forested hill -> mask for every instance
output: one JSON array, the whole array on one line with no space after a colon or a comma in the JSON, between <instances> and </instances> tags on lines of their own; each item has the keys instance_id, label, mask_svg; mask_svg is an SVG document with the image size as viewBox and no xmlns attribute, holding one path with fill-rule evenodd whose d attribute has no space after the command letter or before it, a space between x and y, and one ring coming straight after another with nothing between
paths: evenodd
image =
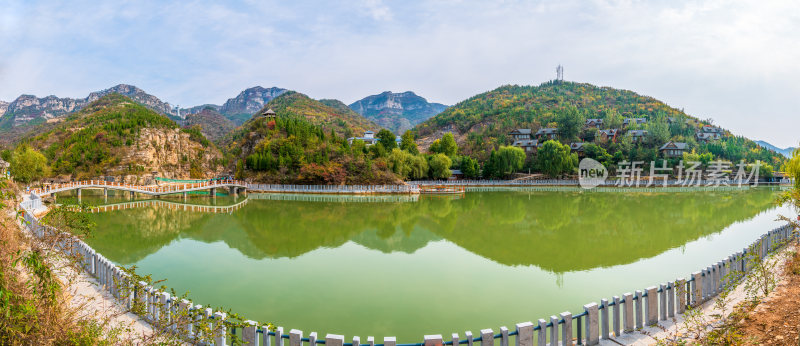
<instances>
[{"instance_id":1,"label":"forested hill","mask_svg":"<svg viewBox=\"0 0 800 346\"><path fill-rule=\"evenodd\" d=\"M78 112L69 116L62 122L50 127L47 131L26 140L31 146L42 151L47 159L51 175L74 179L88 179L114 175L120 181L140 182L156 171L159 176L179 178L193 178L212 177L221 171L221 154L198 130L180 129L175 122L119 94L109 94L91 103Z\"/></svg>"},{"instance_id":2,"label":"forested hill","mask_svg":"<svg viewBox=\"0 0 800 346\"><path fill-rule=\"evenodd\" d=\"M517 128L531 129L533 133L542 128L558 128L558 140L565 144L579 142L596 144L618 160L622 159L650 161L658 156L658 148L670 140L687 143L689 152L710 153L715 157L737 162L742 158L750 162L757 160L768 162L777 168L783 161L783 157L773 151L761 148L754 142L746 138L733 136L730 132L722 130L722 139L706 142L696 140L696 134L703 125L711 125L708 121L700 120L651 97L640 95L632 91L596 86L584 83L550 81L537 86L507 85L462 101L414 128L422 149L446 132L454 132L461 153L475 157L482 161L486 160L492 150L502 145L511 145L513 141L508 133ZM599 129L620 129L620 135L608 141L601 140L597 130L585 127L586 120L596 118L605 121ZM634 129L647 130L647 135L642 142L632 141L629 132ZM623 121L627 118L645 118L647 123L623 127Z\"/></svg>"},{"instance_id":3,"label":"forested hill","mask_svg":"<svg viewBox=\"0 0 800 346\"><path fill-rule=\"evenodd\" d=\"M264 183L341 184L350 184L397 183L400 179L389 169L384 157L375 157L366 150L363 144L350 146L345 138L310 121L307 116L295 114L291 111L278 111L278 116L274 118L255 116L232 132L227 138L227 155L231 155L236 177ZM320 121L316 116L310 119Z\"/></svg>"},{"instance_id":4,"label":"forested hill","mask_svg":"<svg viewBox=\"0 0 800 346\"><path fill-rule=\"evenodd\" d=\"M345 107L337 106L337 103L332 100L325 100L324 103L310 98L304 94L293 91L287 91L268 102L262 109L255 113L255 117L269 109L275 111L278 117L303 117L314 125L322 127L326 133L332 130L340 136L346 137L361 136L365 130L377 130L378 126L373 122Z\"/></svg>"}]
</instances>

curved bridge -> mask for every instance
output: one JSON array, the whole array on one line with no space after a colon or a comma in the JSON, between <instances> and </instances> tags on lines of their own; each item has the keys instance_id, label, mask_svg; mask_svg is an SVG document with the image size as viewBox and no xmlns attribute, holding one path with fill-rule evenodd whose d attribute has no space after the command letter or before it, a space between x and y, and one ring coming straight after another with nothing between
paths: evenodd
<instances>
[{"instance_id":1,"label":"curved bridge","mask_svg":"<svg viewBox=\"0 0 800 346\"><path fill-rule=\"evenodd\" d=\"M122 191L127 191L132 194L137 193L154 196L185 193L195 191L210 190L213 196L216 189L227 188L234 194L238 194L239 191L246 191L247 186L243 181L231 180L221 180L207 181L195 183L179 183L157 186L142 186L103 181L99 180L83 181L52 185L41 188L31 189L30 192L40 197L50 194L73 190L77 190L79 197L81 189L103 189L106 193L108 189Z\"/></svg>"},{"instance_id":2,"label":"curved bridge","mask_svg":"<svg viewBox=\"0 0 800 346\"><path fill-rule=\"evenodd\" d=\"M90 212L95 213L139 208L153 206L179 211L185 211L209 213L223 213L230 214L241 208L247 203L248 199L245 199L235 204L224 206L200 205L189 204L160 200L150 200L118 203L98 206L90 209Z\"/></svg>"}]
</instances>

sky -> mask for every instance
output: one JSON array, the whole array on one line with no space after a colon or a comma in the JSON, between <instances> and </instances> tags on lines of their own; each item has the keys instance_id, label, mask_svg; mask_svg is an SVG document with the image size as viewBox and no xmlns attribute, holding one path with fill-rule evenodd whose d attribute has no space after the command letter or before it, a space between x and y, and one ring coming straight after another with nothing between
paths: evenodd
<instances>
[{"instance_id":1,"label":"sky","mask_svg":"<svg viewBox=\"0 0 800 346\"><path fill-rule=\"evenodd\" d=\"M186 107L208 103L221 104L244 89L257 85L292 89L316 98L336 98L348 103L384 91L413 91L433 102L452 104L505 84L536 85L554 78L556 65L563 64L567 80L631 90L658 99L701 119L709 119L738 135L765 140L780 147L797 146L800 139L800 1L594 1L590 0L516 1L401 0L311 1L105 1L0 1L0 100L10 102L21 94L80 98L120 83L133 84L171 104Z\"/></svg>"}]
</instances>

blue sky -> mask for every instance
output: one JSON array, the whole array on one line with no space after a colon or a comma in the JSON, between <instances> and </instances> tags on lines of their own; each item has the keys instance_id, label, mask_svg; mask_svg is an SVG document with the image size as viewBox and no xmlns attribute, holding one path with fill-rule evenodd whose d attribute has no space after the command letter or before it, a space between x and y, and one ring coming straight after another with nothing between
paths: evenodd
<instances>
[{"instance_id":1,"label":"blue sky","mask_svg":"<svg viewBox=\"0 0 800 346\"><path fill-rule=\"evenodd\" d=\"M249 86L276 86L297 90L315 98L337 98L347 103L383 91L414 91L432 101L451 104L504 84L536 85L553 78L557 64L565 65L565 79L633 90L657 98L700 118L709 118L737 134L783 146L798 145L800 85L800 2L794 1L549 1L399 1L377 0L351 1L187 1L51 2L0 0L0 100L11 101L22 93L84 98L88 93L122 83L134 84L170 103L184 106L223 102Z\"/></svg>"}]
</instances>

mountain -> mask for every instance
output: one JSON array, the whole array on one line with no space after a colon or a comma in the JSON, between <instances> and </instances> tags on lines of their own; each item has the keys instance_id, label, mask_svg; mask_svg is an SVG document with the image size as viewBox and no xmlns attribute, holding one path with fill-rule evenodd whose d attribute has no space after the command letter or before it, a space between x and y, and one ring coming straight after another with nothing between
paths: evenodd
<instances>
[{"instance_id":1,"label":"mountain","mask_svg":"<svg viewBox=\"0 0 800 346\"><path fill-rule=\"evenodd\" d=\"M112 93L123 95L152 110L165 115L173 115L173 109L170 105L134 86L125 84L120 84L111 88L91 93L84 99L61 98L51 95L43 98L39 98L33 95L22 95L7 105L6 109L0 117L0 132L7 145L15 141L36 125L48 122L58 122L66 115L78 111L90 103Z\"/></svg>"},{"instance_id":2,"label":"mountain","mask_svg":"<svg viewBox=\"0 0 800 346\"><path fill-rule=\"evenodd\" d=\"M113 93L100 97L58 123L49 124L49 130L25 140L32 146L42 151L48 160L53 176L69 176L73 179L89 179L115 175L117 181L142 183L141 179L151 177L153 172L162 177L175 178L208 178L221 172L222 168L218 164L222 158L220 153L200 132L189 129L180 129L174 121L123 95Z\"/></svg>"},{"instance_id":3,"label":"mountain","mask_svg":"<svg viewBox=\"0 0 800 346\"><path fill-rule=\"evenodd\" d=\"M268 88L258 86L246 89L239 94L234 98L229 99L220 107L219 112L235 123L236 125L240 125L250 118L253 114L260 110L264 105L272 100L276 97L286 92L288 90L276 87Z\"/></svg>"},{"instance_id":4,"label":"mountain","mask_svg":"<svg viewBox=\"0 0 800 346\"><path fill-rule=\"evenodd\" d=\"M349 107L358 113L375 122L382 127L386 128L397 134L401 134L405 131L445 110L447 106L437 103L429 103L425 98L421 97L410 91L399 93L394 93L390 91L386 91L376 95L371 95L353 103Z\"/></svg>"},{"instance_id":5,"label":"mountain","mask_svg":"<svg viewBox=\"0 0 800 346\"><path fill-rule=\"evenodd\" d=\"M212 107L207 107L193 114L188 114L183 121L182 124L185 128L190 128L194 126L199 126L201 133L210 140L216 142L222 138L230 132L236 127L235 124Z\"/></svg>"},{"instance_id":6,"label":"mountain","mask_svg":"<svg viewBox=\"0 0 800 346\"><path fill-rule=\"evenodd\" d=\"M207 108L212 108L230 120L237 126L242 124L249 119L267 103L276 97L286 92L286 89L276 87L266 88L259 86L248 88L239 93L236 97L230 98L222 105L206 104L189 108L182 108L180 112L182 116L198 113Z\"/></svg>"},{"instance_id":7,"label":"mountain","mask_svg":"<svg viewBox=\"0 0 800 346\"><path fill-rule=\"evenodd\" d=\"M764 141L759 140L754 142L758 144L758 145L762 147L776 152L788 158L792 156L793 151L798 148L791 147L783 149L777 147L765 141Z\"/></svg>"},{"instance_id":8,"label":"mountain","mask_svg":"<svg viewBox=\"0 0 800 346\"><path fill-rule=\"evenodd\" d=\"M333 100L317 101L301 93L293 91L287 91L266 104L263 108L253 113L260 114L268 109L272 109L277 113L278 117L303 117L314 125L320 126L327 132L334 131L341 136L345 137L350 137L354 135L360 135L366 130L375 130L378 126L371 121L346 107L342 107L343 104L339 101Z\"/></svg>"},{"instance_id":9,"label":"mountain","mask_svg":"<svg viewBox=\"0 0 800 346\"><path fill-rule=\"evenodd\" d=\"M4 101L0 101L0 117L6 113L9 103Z\"/></svg>"},{"instance_id":10,"label":"mountain","mask_svg":"<svg viewBox=\"0 0 800 346\"><path fill-rule=\"evenodd\" d=\"M417 125L414 129L420 149L428 148L433 141L447 132L452 132L459 146L459 152L486 161L492 151L503 145L510 145L514 142L509 134L514 129L531 129L533 133L542 128L557 128L557 138L564 144L576 142L593 142L614 159L608 162L616 163L624 160L649 162L659 157L659 148L669 141L685 142L690 153L693 149L696 154L711 153L714 157L736 162L743 159L750 163L759 160L771 164L774 168L780 167L785 158L761 147L747 138L734 136L728 131L720 129L721 139L704 142L697 139L696 135L702 127L712 125L707 121L703 121L691 116L652 97L640 95L632 91L572 82L552 81L536 86L505 85L462 101L439 114ZM605 139L594 129L584 127L585 121L594 118L604 119L604 129L617 128L621 133L610 140ZM629 132L635 129L648 130L646 136L641 141L634 141ZM624 118L644 118L644 124L636 123L626 128L622 126Z\"/></svg>"}]
</instances>

